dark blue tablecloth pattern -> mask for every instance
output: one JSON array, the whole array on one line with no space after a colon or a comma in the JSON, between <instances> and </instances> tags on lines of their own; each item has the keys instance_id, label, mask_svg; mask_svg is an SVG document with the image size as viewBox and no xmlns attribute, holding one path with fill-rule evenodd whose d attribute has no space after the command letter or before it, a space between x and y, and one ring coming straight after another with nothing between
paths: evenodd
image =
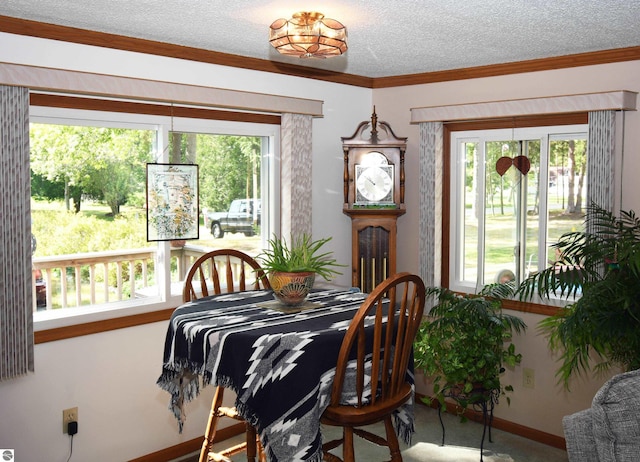
<instances>
[{"instance_id":1,"label":"dark blue tablecloth pattern","mask_svg":"<svg viewBox=\"0 0 640 462\"><path fill-rule=\"evenodd\" d=\"M271 291L249 291L208 297L183 305L175 310L170 321L165 343L163 370L157 384L171 394L170 408L178 420L180 432L185 421L184 404L197 396L202 386L210 384L221 385L234 390L237 395L236 405L241 415L256 427L270 461L322 461L320 417L328 403L338 354L344 333L367 294L343 290L313 290L308 301L318 306L311 309L293 313L266 308L273 299ZM408 443L413 432L413 407L410 403L394 416L398 435ZM349 395L342 398L348 402Z\"/></svg>"}]
</instances>

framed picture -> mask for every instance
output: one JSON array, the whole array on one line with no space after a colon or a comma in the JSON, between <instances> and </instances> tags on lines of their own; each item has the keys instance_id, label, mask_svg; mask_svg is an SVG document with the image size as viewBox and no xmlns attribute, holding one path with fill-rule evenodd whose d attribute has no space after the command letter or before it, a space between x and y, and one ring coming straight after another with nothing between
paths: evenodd
<instances>
[{"instance_id":1,"label":"framed picture","mask_svg":"<svg viewBox=\"0 0 640 462\"><path fill-rule=\"evenodd\" d=\"M188 164L174 164L148 163L147 168L147 186L146 190L147 206L147 241L158 241L199 239L199 188L198 165Z\"/></svg>"}]
</instances>

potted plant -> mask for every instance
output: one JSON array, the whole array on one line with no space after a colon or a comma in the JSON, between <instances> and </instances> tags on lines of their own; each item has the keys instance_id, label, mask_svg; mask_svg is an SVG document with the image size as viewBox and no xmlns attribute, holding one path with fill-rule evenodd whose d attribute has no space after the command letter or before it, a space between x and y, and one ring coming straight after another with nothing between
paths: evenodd
<instances>
[{"instance_id":1,"label":"potted plant","mask_svg":"<svg viewBox=\"0 0 640 462\"><path fill-rule=\"evenodd\" d=\"M307 234L291 237L289 244L285 239L274 237L268 241L269 247L256 257L268 276L271 287L277 299L288 305L294 306L303 302L313 286L316 274L329 281L332 276L340 274L335 268L342 266L332 256L332 252L319 252L323 245L330 241L332 237L314 240Z\"/></svg>"},{"instance_id":2,"label":"potted plant","mask_svg":"<svg viewBox=\"0 0 640 462\"><path fill-rule=\"evenodd\" d=\"M558 378L567 388L572 375L590 371L593 365L597 373L617 366L628 371L640 368L640 220L633 211L623 211L617 216L592 203L588 208L585 223L586 231L565 233L554 246L559 259L555 264L531 276L522 283L518 290L521 299L530 299L536 294L543 298L558 297L571 301L556 313L540 322L539 327L547 334L550 350L560 352L561 364L557 372Z\"/></svg>"},{"instance_id":3,"label":"potted plant","mask_svg":"<svg viewBox=\"0 0 640 462\"><path fill-rule=\"evenodd\" d=\"M522 356L518 354L511 340L514 332L520 333L526 330L526 325L519 317L504 313L502 309L502 300L514 296L515 286L511 283L487 285L478 295L461 295L444 288L429 288L426 296L437 296L437 302L423 322L414 343L414 353L415 367L432 380L434 397L439 401L441 410L446 410L445 399L451 397L459 406L459 413L462 420L466 420L464 412L470 405L492 403L501 395L513 390L512 386L501 384L501 376L507 366L514 366L520 363ZM425 402L429 404L430 398L425 398Z\"/></svg>"}]
</instances>

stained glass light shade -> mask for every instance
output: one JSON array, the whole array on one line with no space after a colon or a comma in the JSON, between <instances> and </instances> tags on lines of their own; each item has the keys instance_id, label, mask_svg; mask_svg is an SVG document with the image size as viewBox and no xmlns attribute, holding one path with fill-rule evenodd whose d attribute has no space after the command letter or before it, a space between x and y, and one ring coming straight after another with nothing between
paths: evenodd
<instances>
[{"instance_id":1,"label":"stained glass light shade","mask_svg":"<svg viewBox=\"0 0 640 462\"><path fill-rule=\"evenodd\" d=\"M270 27L270 43L280 54L308 58L323 58L342 55L347 51L347 31L345 26L336 20L325 18L323 14L316 12L297 12L289 20L282 18L273 22Z\"/></svg>"}]
</instances>

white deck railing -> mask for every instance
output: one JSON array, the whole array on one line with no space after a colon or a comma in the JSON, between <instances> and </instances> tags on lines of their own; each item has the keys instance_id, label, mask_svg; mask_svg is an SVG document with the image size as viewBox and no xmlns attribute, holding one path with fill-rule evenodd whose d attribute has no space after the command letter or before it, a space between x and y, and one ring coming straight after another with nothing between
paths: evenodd
<instances>
[{"instance_id":1,"label":"white deck railing","mask_svg":"<svg viewBox=\"0 0 640 462\"><path fill-rule=\"evenodd\" d=\"M144 296L144 289L154 285L155 264L157 251L155 247L149 248L64 255L37 258L33 258L33 270L41 270L46 289L46 306L37 306L35 277L33 282L34 310L87 305L132 299ZM171 283L182 281L189 267L198 257L211 249L186 245L181 248L171 248Z\"/></svg>"}]
</instances>

